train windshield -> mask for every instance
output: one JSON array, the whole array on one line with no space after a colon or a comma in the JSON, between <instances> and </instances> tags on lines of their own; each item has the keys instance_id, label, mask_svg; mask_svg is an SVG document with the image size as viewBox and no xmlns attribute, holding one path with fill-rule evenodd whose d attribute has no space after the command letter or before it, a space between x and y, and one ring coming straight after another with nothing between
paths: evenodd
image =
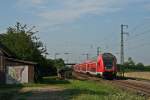
<instances>
[{"instance_id":1,"label":"train windshield","mask_svg":"<svg viewBox=\"0 0 150 100\"><path fill-rule=\"evenodd\" d=\"M113 65L113 60L104 60L104 64L106 69L112 69Z\"/></svg>"},{"instance_id":2,"label":"train windshield","mask_svg":"<svg viewBox=\"0 0 150 100\"><path fill-rule=\"evenodd\" d=\"M104 53L103 56L104 65L106 69L112 69L113 65L114 57L112 54L108 53Z\"/></svg>"}]
</instances>

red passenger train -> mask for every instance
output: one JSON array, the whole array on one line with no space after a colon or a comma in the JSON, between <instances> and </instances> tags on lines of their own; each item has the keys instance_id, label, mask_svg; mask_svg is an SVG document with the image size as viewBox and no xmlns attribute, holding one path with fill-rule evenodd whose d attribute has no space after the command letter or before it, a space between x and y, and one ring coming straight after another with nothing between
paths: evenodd
<instances>
[{"instance_id":1,"label":"red passenger train","mask_svg":"<svg viewBox=\"0 0 150 100\"><path fill-rule=\"evenodd\" d=\"M104 54L100 54L97 58L96 60L89 60L79 64L74 65L74 71L77 72L88 74L99 76L102 76L104 78L112 78L116 77L117 69L117 64L116 64L117 62L116 57L110 53L102 53Z\"/></svg>"}]
</instances>

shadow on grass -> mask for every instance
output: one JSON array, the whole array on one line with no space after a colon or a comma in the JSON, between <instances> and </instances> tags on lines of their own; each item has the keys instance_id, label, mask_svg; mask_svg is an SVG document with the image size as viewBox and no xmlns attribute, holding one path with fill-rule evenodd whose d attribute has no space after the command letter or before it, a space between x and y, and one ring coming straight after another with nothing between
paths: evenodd
<instances>
[{"instance_id":1,"label":"shadow on grass","mask_svg":"<svg viewBox=\"0 0 150 100\"><path fill-rule=\"evenodd\" d=\"M137 80L137 78L128 77L118 76L117 75L116 80L126 80L130 79L133 80Z\"/></svg>"},{"instance_id":2,"label":"shadow on grass","mask_svg":"<svg viewBox=\"0 0 150 100\"><path fill-rule=\"evenodd\" d=\"M1 93L0 96L0 100L10 100L14 97L14 93Z\"/></svg>"},{"instance_id":3,"label":"shadow on grass","mask_svg":"<svg viewBox=\"0 0 150 100\"><path fill-rule=\"evenodd\" d=\"M0 84L0 88L1 90L4 89L11 89L15 88L19 89L25 86L21 84Z\"/></svg>"},{"instance_id":4,"label":"shadow on grass","mask_svg":"<svg viewBox=\"0 0 150 100\"><path fill-rule=\"evenodd\" d=\"M12 98L16 96L19 92L19 90L23 88L23 85L20 84L8 85L1 84L0 87L0 100L12 100Z\"/></svg>"},{"instance_id":5,"label":"shadow on grass","mask_svg":"<svg viewBox=\"0 0 150 100\"><path fill-rule=\"evenodd\" d=\"M25 99L33 100L37 100L35 99L42 100L70 100L77 96L82 95L80 94L90 95L105 96L109 95L108 94L107 92L102 91L96 92L91 90L85 89L66 89L62 90L53 90L37 91L33 91L22 93L20 93L20 97L16 98L20 100L24 99L27 100Z\"/></svg>"},{"instance_id":6,"label":"shadow on grass","mask_svg":"<svg viewBox=\"0 0 150 100\"><path fill-rule=\"evenodd\" d=\"M10 100L18 95L20 91L23 87L36 87L48 85L55 84L67 84L71 83L67 80L61 80L56 77L44 77L41 81L37 83L25 84L14 84L12 85L0 84L0 100Z\"/></svg>"},{"instance_id":7,"label":"shadow on grass","mask_svg":"<svg viewBox=\"0 0 150 100\"><path fill-rule=\"evenodd\" d=\"M19 91L24 87L37 87L35 86L39 87L37 86L42 86L42 84L67 84L70 82L66 80L60 80L55 77L49 77L47 78L42 78L44 79L37 84L36 83L26 84L16 84L10 85L4 84L0 84L0 100L10 100L15 97L16 97L17 94L18 96Z\"/></svg>"},{"instance_id":8,"label":"shadow on grass","mask_svg":"<svg viewBox=\"0 0 150 100\"><path fill-rule=\"evenodd\" d=\"M71 83L67 80L63 80L59 79L56 77L45 77L38 83L43 84L68 84Z\"/></svg>"}]
</instances>

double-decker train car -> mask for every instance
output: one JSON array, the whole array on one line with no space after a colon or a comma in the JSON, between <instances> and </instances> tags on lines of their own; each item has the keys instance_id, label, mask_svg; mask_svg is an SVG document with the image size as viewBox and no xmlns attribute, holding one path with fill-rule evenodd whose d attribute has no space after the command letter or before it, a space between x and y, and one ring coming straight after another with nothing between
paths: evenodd
<instances>
[{"instance_id":1,"label":"double-decker train car","mask_svg":"<svg viewBox=\"0 0 150 100\"><path fill-rule=\"evenodd\" d=\"M114 78L116 76L117 70L117 64L116 64L117 62L116 57L110 53L102 53L104 54L100 54L97 58L96 60L88 60L82 63L74 65L74 71L77 72L88 74L99 76L103 77L104 78Z\"/></svg>"}]
</instances>

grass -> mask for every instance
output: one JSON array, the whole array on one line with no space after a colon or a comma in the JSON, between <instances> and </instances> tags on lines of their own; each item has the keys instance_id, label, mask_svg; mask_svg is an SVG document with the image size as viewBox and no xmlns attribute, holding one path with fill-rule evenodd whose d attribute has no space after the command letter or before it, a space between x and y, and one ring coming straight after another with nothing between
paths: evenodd
<instances>
[{"instance_id":1,"label":"grass","mask_svg":"<svg viewBox=\"0 0 150 100\"><path fill-rule=\"evenodd\" d=\"M71 94L73 98L73 100L144 100L147 98L140 96L139 96L130 92L126 92L112 86L108 84L104 84L96 82L88 81L82 81L72 80L70 85L66 87L69 87L67 88L77 89L77 91L72 91Z\"/></svg>"},{"instance_id":2,"label":"grass","mask_svg":"<svg viewBox=\"0 0 150 100\"><path fill-rule=\"evenodd\" d=\"M55 77L45 77L41 83L33 84L14 85L8 85L0 86L0 100L41 100L146 100L146 97L143 96L139 96L130 92L124 91L114 87L109 84L105 83L107 84L102 83L89 81L73 80L60 80ZM5 90L7 91L2 91Z\"/></svg>"}]
</instances>

